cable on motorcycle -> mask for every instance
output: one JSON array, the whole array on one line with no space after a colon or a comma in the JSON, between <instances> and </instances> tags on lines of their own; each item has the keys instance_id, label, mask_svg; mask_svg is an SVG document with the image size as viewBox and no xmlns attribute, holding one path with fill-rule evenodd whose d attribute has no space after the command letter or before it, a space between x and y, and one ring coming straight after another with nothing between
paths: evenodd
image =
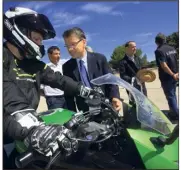
<instances>
[{"instance_id":1,"label":"cable on motorcycle","mask_svg":"<svg viewBox=\"0 0 181 170\"><path fill-rule=\"evenodd\" d=\"M45 168L45 170L49 170L51 166L58 158L61 154L61 151L57 151L55 154L50 160Z\"/></svg>"}]
</instances>

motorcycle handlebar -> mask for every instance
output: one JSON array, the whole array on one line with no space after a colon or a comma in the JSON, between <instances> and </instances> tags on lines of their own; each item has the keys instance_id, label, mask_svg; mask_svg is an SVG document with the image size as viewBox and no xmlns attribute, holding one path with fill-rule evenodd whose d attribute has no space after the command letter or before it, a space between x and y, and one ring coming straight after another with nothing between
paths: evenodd
<instances>
[{"instance_id":1,"label":"motorcycle handlebar","mask_svg":"<svg viewBox=\"0 0 181 170\"><path fill-rule=\"evenodd\" d=\"M35 160L35 155L33 151L29 151L28 149L28 151L23 153L15 159L15 163L18 168L23 168L27 166L27 165ZM82 117L78 117L80 116L76 117L72 119L63 125L67 128L72 130L78 126L81 121ZM117 118L117 113L116 115L115 111L109 102L109 100L108 100L103 97L101 97L101 103L103 104L111 110L112 114L115 117L113 118ZM93 140L93 141L97 139L100 134L96 134L99 132L95 133L90 133L89 135L85 135L84 137L89 139L85 139L85 141L89 141ZM106 137L105 139L97 141L98 142L100 142L105 140L114 134L112 134L112 133L107 136Z\"/></svg>"},{"instance_id":2,"label":"motorcycle handlebar","mask_svg":"<svg viewBox=\"0 0 181 170\"><path fill-rule=\"evenodd\" d=\"M23 153L19 156L17 158L16 156L15 163L18 168L24 168L25 167L34 160L34 155L32 151L28 151Z\"/></svg>"},{"instance_id":3,"label":"motorcycle handlebar","mask_svg":"<svg viewBox=\"0 0 181 170\"><path fill-rule=\"evenodd\" d=\"M31 163L36 160L36 156L35 158L36 154L32 151L28 151L23 153L19 156L17 158L16 156L15 163L18 169L19 168L24 168ZM46 170L50 169L51 165L54 163L61 153L61 151L57 151L53 157L52 156L50 160L44 169Z\"/></svg>"}]
</instances>

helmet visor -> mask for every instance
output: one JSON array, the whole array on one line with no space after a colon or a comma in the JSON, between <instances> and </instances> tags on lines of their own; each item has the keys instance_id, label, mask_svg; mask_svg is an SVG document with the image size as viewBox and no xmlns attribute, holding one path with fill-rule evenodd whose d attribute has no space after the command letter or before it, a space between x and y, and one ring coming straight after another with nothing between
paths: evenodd
<instances>
[{"instance_id":1,"label":"helmet visor","mask_svg":"<svg viewBox=\"0 0 181 170\"><path fill-rule=\"evenodd\" d=\"M49 20L45 15L41 14L25 14L27 15L22 15L15 18L15 22L18 27L20 27L28 29L34 31L40 32L42 35L44 40L51 39L49 38L54 38L56 35L56 33L52 25Z\"/></svg>"}]
</instances>

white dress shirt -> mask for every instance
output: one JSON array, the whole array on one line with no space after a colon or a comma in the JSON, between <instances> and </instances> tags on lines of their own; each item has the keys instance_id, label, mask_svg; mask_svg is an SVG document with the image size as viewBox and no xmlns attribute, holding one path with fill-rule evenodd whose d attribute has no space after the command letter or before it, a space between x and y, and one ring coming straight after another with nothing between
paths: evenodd
<instances>
[{"instance_id":1,"label":"white dress shirt","mask_svg":"<svg viewBox=\"0 0 181 170\"><path fill-rule=\"evenodd\" d=\"M64 94L65 93L61 90L56 88L52 88L49 86L45 85L41 85L41 89L43 89L45 94L45 96L59 96ZM62 64L61 66L60 62L56 65L50 62L51 63L46 64L53 70L55 71L53 72L59 72L63 74L62 71Z\"/></svg>"},{"instance_id":2,"label":"white dress shirt","mask_svg":"<svg viewBox=\"0 0 181 170\"><path fill-rule=\"evenodd\" d=\"M134 56L129 56L127 55L129 59L133 61L135 64Z\"/></svg>"},{"instance_id":3,"label":"white dress shirt","mask_svg":"<svg viewBox=\"0 0 181 170\"><path fill-rule=\"evenodd\" d=\"M131 82L132 86L136 80L137 82L137 78L136 77L132 77ZM127 55L129 59L135 63L134 56L129 56Z\"/></svg>"}]
</instances>

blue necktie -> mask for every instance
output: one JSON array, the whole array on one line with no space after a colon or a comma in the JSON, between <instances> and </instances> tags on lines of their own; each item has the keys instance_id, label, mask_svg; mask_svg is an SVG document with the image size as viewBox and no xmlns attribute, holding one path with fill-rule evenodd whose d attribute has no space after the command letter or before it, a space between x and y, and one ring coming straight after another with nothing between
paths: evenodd
<instances>
[{"instance_id":1,"label":"blue necktie","mask_svg":"<svg viewBox=\"0 0 181 170\"><path fill-rule=\"evenodd\" d=\"M90 82L88 76L84 63L83 59L82 61L81 59L79 62L80 69L80 73L81 79L84 85L91 88Z\"/></svg>"}]
</instances>

